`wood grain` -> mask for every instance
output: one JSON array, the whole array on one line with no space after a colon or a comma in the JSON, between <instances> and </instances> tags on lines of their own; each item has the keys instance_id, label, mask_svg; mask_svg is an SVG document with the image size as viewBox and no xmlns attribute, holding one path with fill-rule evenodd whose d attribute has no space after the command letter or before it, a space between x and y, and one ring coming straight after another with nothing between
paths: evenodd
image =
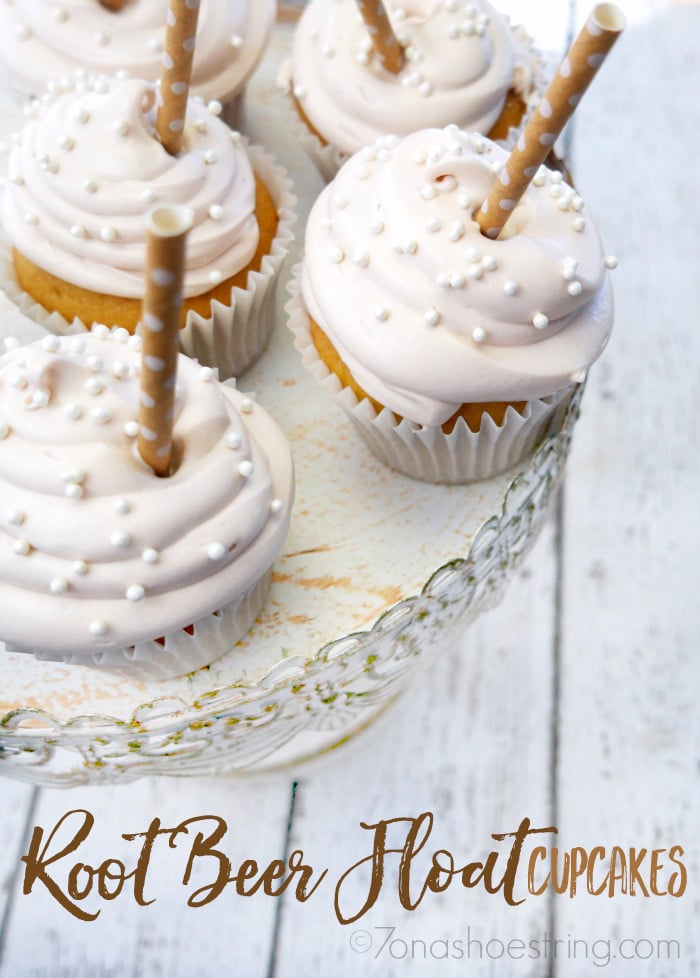
<instances>
[{"instance_id":1,"label":"wood grain","mask_svg":"<svg viewBox=\"0 0 700 978\"><path fill-rule=\"evenodd\" d=\"M696 492L700 476L699 399L698 391L700 280L688 270L697 253L700 206L689 181L688 161L697 157L698 133L691 125L700 76L697 54L700 8L684 7L631 25L577 113L573 163L579 186L610 250L619 254L620 266L614 277L617 310L615 334L600 364L593 371L583 416L576 435L566 494L558 798L558 818L569 845L685 846L691 880L697 877L700 853L700 745L698 647L700 617L695 570L700 531ZM557 901L557 933L588 939L678 939L682 945L681 961L640 960L615 966L615 976L683 978L700 973L697 938L698 900L696 885L682 900L580 897ZM555 974L561 978L580 978L581 962L561 961Z\"/></svg>"},{"instance_id":2,"label":"wood grain","mask_svg":"<svg viewBox=\"0 0 700 978\"><path fill-rule=\"evenodd\" d=\"M514 831L523 816L550 825L550 771L555 568L551 525L498 610L479 620L466 634L463 644L442 656L377 730L370 731L341 761L299 782L291 846L303 846L326 860L333 880L370 851L369 832L360 830L359 821L415 816L431 810L436 818L429 851L444 846L465 861L484 856L493 845L490 833ZM499 899L453 885L446 893L428 898L413 915L401 909L396 894L396 861L392 862L378 904L358 924L341 927L334 916L331 893L313 907L284 899L276 978L291 978L302 974L343 976L368 975L492 975L496 962L488 959L430 961L418 950L416 959L393 960L388 951L376 957L376 943L386 937L385 926L396 926L396 941L466 940L468 933L485 944L489 939L539 938L548 925L547 900L535 901L514 910ZM357 954L350 948L350 936L358 927L370 933L375 943L374 953ZM347 904L361 906L366 879L347 886ZM520 962L518 974L530 978L545 974L535 963Z\"/></svg>"}]
</instances>

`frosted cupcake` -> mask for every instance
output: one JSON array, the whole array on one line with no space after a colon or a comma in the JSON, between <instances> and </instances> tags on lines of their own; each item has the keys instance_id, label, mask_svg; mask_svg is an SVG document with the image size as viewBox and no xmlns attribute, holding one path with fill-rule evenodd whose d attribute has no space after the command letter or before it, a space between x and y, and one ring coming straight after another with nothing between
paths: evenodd
<instances>
[{"instance_id":1,"label":"frosted cupcake","mask_svg":"<svg viewBox=\"0 0 700 978\"><path fill-rule=\"evenodd\" d=\"M494 242L482 236L473 216L507 157L506 151L483 137L450 128L424 131L400 140L389 137L353 157L319 198L308 220L305 261L289 314L297 345L310 372L338 399L373 452L390 466L417 478L437 482L463 482L496 474L521 460L542 436L557 405L603 351L612 327L613 303L601 242L580 196L557 173L542 168L513 213L503 236Z\"/></svg>"},{"instance_id":2,"label":"frosted cupcake","mask_svg":"<svg viewBox=\"0 0 700 978\"><path fill-rule=\"evenodd\" d=\"M96 0L67 0L58 4L50 0L23 0L17 3L0 5L0 61L11 85L22 95L39 97L48 85L72 76L77 68L110 75L123 70L131 76L155 82L160 76L164 31L168 6L167 0L128 0L120 11L112 11ZM276 14L276 0L201 0L192 82L192 92L206 100L217 99L226 103L240 93L262 57L270 37Z\"/></svg>"},{"instance_id":3,"label":"frosted cupcake","mask_svg":"<svg viewBox=\"0 0 700 978\"><path fill-rule=\"evenodd\" d=\"M216 116L217 108L189 100L182 154L170 156L155 137L154 85L144 81L95 78L68 84L39 107L12 149L1 209L3 226L12 250L10 267L5 267L6 289L22 310L54 332L90 326L94 320L134 332L141 313L145 251L143 216L154 203L187 204L194 212L184 290L182 349L201 361L219 367L222 378L240 374L262 353L273 325L268 308L271 287L292 238L294 200L285 173L262 151L249 146Z\"/></svg>"},{"instance_id":4,"label":"frosted cupcake","mask_svg":"<svg viewBox=\"0 0 700 978\"><path fill-rule=\"evenodd\" d=\"M27 347L13 347L0 360L0 544L0 637L10 650L86 665L127 669L134 677L167 678L205 666L232 648L257 617L268 590L271 566L281 549L288 529L293 493L293 469L288 443L272 419L246 396L217 382L212 371L183 356L179 358L174 433L177 467L169 478L157 478L137 452L140 338L98 327L91 335L61 338L50 336Z\"/></svg>"},{"instance_id":5,"label":"frosted cupcake","mask_svg":"<svg viewBox=\"0 0 700 978\"><path fill-rule=\"evenodd\" d=\"M406 52L406 64L398 75L384 69L372 48L370 36L354 0L311 0L296 29L292 61L282 71L281 84L291 93L300 122L298 136L327 179L331 179L345 158L390 132L403 136L419 129L456 124L465 129L489 134L493 139L507 139L541 95L543 77L540 61L525 30L512 25L485 0L420 0L409 4L402 0L384 0L393 27Z\"/></svg>"}]
</instances>

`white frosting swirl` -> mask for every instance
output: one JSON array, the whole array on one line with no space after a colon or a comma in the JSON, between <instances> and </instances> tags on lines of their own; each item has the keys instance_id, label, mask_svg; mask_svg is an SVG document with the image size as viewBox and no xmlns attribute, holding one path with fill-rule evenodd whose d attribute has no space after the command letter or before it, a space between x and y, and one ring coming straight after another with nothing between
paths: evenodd
<instances>
[{"instance_id":1,"label":"white frosting swirl","mask_svg":"<svg viewBox=\"0 0 700 978\"><path fill-rule=\"evenodd\" d=\"M427 426L443 424L464 402L531 400L563 389L601 354L611 331L613 310L611 292L600 240L579 196L557 174L542 168L511 217L505 237L494 242L482 236L471 212L480 205L507 153L484 137L464 134L453 125L444 130L424 130L401 141L389 136L353 157L319 198L308 221L302 295L310 313L331 340L358 383L373 398L405 418Z\"/></svg>"},{"instance_id":2,"label":"white frosting swirl","mask_svg":"<svg viewBox=\"0 0 700 978\"><path fill-rule=\"evenodd\" d=\"M109 74L125 69L131 76L155 82L160 76L162 47L168 4L167 0L128 0L120 12L110 12L97 0L20 0L0 5L0 61L6 68L13 84L25 94L39 96L48 83L72 74L78 68ZM205 98L227 100L240 91L262 56L273 26L276 12L276 0L201 0L192 82L193 93Z\"/></svg>"},{"instance_id":3,"label":"white frosting swirl","mask_svg":"<svg viewBox=\"0 0 700 978\"><path fill-rule=\"evenodd\" d=\"M489 132L501 113L508 89L515 87L526 101L532 87L534 56L529 39L522 30L512 30L506 19L483 0L384 0L393 26L407 51L407 63L398 76L386 71L372 52L369 35L354 0L311 0L301 19L295 35L290 84L309 121L328 142L348 155L390 131L405 135L418 129L455 123L472 131Z\"/></svg>"},{"instance_id":4,"label":"white frosting swirl","mask_svg":"<svg viewBox=\"0 0 700 978\"><path fill-rule=\"evenodd\" d=\"M14 247L38 266L75 285L107 295L143 298L145 253L144 216L154 203L184 204L194 209L194 227L188 238L185 296L202 294L248 265L255 253L260 236L255 211L255 178L242 140L196 100L189 101L182 154L170 157L154 135L154 88L149 82L90 79L49 100L25 127L9 158L8 179L1 206L3 225Z\"/></svg>"},{"instance_id":5,"label":"white frosting swirl","mask_svg":"<svg viewBox=\"0 0 700 978\"><path fill-rule=\"evenodd\" d=\"M287 532L293 492L292 458L285 438L269 416L241 394L218 383L211 371L180 355L174 436L180 463L174 476L159 480L139 458L134 434L138 397L139 341L122 330L111 334L104 327L86 337L51 338L16 349L0 359L0 637L14 649L84 653L128 646L189 625L249 590L276 558Z\"/></svg>"}]
</instances>

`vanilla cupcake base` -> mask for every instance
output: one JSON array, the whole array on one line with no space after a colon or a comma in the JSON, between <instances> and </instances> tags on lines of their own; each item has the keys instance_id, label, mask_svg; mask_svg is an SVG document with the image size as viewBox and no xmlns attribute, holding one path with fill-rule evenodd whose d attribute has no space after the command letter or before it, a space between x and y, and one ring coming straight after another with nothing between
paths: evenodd
<instances>
[{"instance_id":1,"label":"vanilla cupcake base","mask_svg":"<svg viewBox=\"0 0 700 978\"><path fill-rule=\"evenodd\" d=\"M222 608L188 626L189 630L180 629L164 635L161 641L152 640L130 647L89 654L53 653L32 652L39 661L55 661L127 674L131 679L146 680L165 680L185 675L207 666L227 653L250 629L263 608L269 592L272 574L271 567L247 593L230 602ZM8 646L7 651L16 651Z\"/></svg>"},{"instance_id":2,"label":"vanilla cupcake base","mask_svg":"<svg viewBox=\"0 0 700 978\"><path fill-rule=\"evenodd\" d=\"M268 189L278 213L278 226L268 254L264 256L259 270L249 272L245 289L233 287L228 305L212 299L209 316L205 317L194 311L189 312L185 326L180 332L180 349L203 364L218 368L220 380L239 376L257 360L267 345L274 326L274 317L271 313L276 279L294 236L296 199L293 193L293 185L285 169L278 165L272 156L257 146L245 145L255 174ZM0 287L23 314L56 335L75 334L89 330L92 325L76 318L71 323L58 313L48 311L19 286L13 263L10 245L4 236L0 238Z\"/></svg>"},{"instance_id":3,"label":"vanilla cupcake base","mask_svg":"<svg viewBox=\"0 0 700 978\"><path fill-rule=\"evenodd\" d=\"M441 427L424 427L405 419L398 420L387 407L378 414L368 399L361 400L331 372L318 354L312 338L309 317L300 293L299 265L288 288L292 297L287 306L288 324L305 368L346 413L355 429L375 457L391 468L414 479L435 484L465 484L489 478L511 468L527 456L544 436L558 408L568 400L572 387L550 396L527 402L522 413L508 406L501 426L485 413L478 432L472 432L461 417L451 432L446 434Z\"/></svg>"}]
</instances>

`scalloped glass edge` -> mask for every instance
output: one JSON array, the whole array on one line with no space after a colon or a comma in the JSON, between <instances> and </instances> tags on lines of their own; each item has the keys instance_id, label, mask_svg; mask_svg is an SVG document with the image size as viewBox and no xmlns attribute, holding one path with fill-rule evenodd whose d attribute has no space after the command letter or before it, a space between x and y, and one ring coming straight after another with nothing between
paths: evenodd
<instances>
[{"instance_id":1,"label":"scalloped glass edge","mask_svg":"<svg viewBox=\"0 0 700 978\"><path fill-rule=\"evenodd\" d=\"M358 717L357 707L377 712L381 705L404 689L422 648L421 638L437 609L441 617L440 629L446 640L501 600L508 579L532 546L549 511L549 502L563 475L586 383L578 385L552 421L548 434L506 490L499 513L486 520L476 532L466 556L448 561L433 573L418 594L406 598L384 611L370 627L327 643L311 659L295 654L277 663L263 678L252 684L232 683L209 691L191 703L165 695L139 706L128 720L101 714L82 715L62 721L43 710L22 707L9 711L0 722L0 773L50 784L119 780L159 772L162 761L175 755L193 760L204 751L216 724L226 724L227 733L240 724L244 729L259 728L269 733L272 717L285 713L286 725L277 724L283 735L267 739L249 735L250 749L225 769L244 767L274 752L303 730L341 730ZM36 778L37 768L50 763L56 747L82 754L84 768L93 768L95 776L48 774ZM363 667L335 685L323 672L337 672L339 680L351 661ZM285 709L295 696L279 703L285 692L292 694L306 690L306 697L295 697L302 709ZM125 776L125 765L137 757L153 761ZM203 773L213 768L208 759L203 765L185 764L188 773ZM184 740L187 729L200 735L194 744ZM392 650L388 657L375 653L384 644ZM110 777L105 767L119 768L119 777ZM324 708L315 713L309 698ZM366 689L348 689L349 683L364 685ZM21 756L24 763L11 763Z\"/></svg>"}]
</instances>

